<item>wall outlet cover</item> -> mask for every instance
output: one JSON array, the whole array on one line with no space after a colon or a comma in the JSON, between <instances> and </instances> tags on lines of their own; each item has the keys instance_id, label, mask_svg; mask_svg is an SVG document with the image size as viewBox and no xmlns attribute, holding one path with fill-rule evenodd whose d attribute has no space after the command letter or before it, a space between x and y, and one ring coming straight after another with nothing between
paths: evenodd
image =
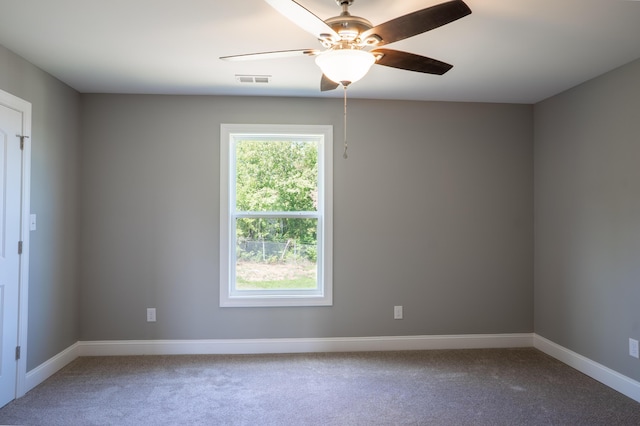
<instances>
[{"instance_id":1,"label":"wall outlet cover","mask_svg":"<svg viewBox=\"0 0 640 426\"><path fill-rule=\"evenodd\" d=\"M403 307L401 306L394 306L394 319L403 319Z\"/></svg>"},{"instance_id":2,"label":"wall outlet cover","mask_svg":"<svg viewBox=\"0 0 640 426\"><path fill-rule=\"evenodd\" d=\"M147 308L147 322L156 322L156 309L154 308Z\"/></svg>"},{"instance_id":3,"label":"wall outlet cover","mask_svg":"<svg viewBox=\"0 0 640 426\"><path fill-rule=\"evenodd\" d=\"M639 341L631 338L629 338L629 355L635 358L640 358L640 354Z\"/></svg>"}]
</instances>

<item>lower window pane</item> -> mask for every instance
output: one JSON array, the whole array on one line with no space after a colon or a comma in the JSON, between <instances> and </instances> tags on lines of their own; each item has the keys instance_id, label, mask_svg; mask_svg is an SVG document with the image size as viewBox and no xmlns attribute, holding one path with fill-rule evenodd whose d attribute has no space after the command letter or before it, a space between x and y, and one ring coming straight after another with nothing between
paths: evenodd
<instances>
[{"instance_id":1,"label":"lower window pane","mask_svg":"<svg viewBox=\"0 0 640 426\"><path fill-rule=\"evenodd\" d=\"M317 269L317 219L307 218L243 218L236 220L236 251L235 290L242 291L314 290L318 288Z\"/></svg>"}]
</instances>

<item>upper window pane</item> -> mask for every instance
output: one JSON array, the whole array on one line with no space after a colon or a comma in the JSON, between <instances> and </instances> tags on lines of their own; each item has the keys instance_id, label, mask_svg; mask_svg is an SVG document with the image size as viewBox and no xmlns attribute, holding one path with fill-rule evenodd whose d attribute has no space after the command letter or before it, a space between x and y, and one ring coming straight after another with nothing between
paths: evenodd
<instances>
[{"instance_id":1,"label":"upper window pane","mask_svg":"<svg viewBox=\"0 0 640 426\"><path fill-rule=\"evenodd\" d=\"M236 141L235 147L236 211L271 212L317 211L318 190L318 145L317 141L295 140L270 140L243 139Z\"/></svg>"}]
</instances>

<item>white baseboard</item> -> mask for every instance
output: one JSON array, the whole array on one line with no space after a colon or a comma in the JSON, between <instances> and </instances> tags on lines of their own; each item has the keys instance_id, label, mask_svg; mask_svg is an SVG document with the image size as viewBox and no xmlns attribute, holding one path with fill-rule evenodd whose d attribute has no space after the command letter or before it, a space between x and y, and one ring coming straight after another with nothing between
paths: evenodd
<instances>
[{"instance_id":1,"label":"white baseboard","mask_svg":"<svg viewBox=\"0 0 640 426\"><path fill-rule=\"evenodd\" d=\"M636 401L640 402L640 382L636 381L613 370L559 345L541 336L535 334L533 340L535 348L551 356L585 374Z\"/></svg>"},{"instance_id":2,"label":"white baseboard","mask_svg":"<svg viewBox=\"0 0 640 426\"><path fill-rule=\"evenodd\" d=\"M491 335L414 336L365 337L343 338L302 338L280 339L235 339L213 340L168 340L146 341L97 341L79 342L79 356L155 355L202 354L243 354L276 353L333 352L368 351L447 349L499 348L512 347L531 347L533 343L533 334L499 334Z\"/></svg>"},{"instance_id":3,"label":"white baseboard","mask_svg":"<svg viewBox=\"0 0 640 426\"><path fill-rule=\"evenodd\" d=\"M27 372L25 383L25 393L36 387L62 368L80 356L78 350L81 344L77 342L37 367Z\"/></svg>"}]
</instances>

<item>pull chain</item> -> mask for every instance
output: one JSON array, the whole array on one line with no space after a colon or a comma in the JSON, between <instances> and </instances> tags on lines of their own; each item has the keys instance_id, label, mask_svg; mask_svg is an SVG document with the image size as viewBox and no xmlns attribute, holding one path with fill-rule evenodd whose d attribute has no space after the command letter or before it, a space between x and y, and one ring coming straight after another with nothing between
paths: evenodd
<instances>
[{"instance_id":1,"label":"pull chain","mask_svg":"<svg viewBox=\"0 0 640 426\"><path fill-rule=\"evenodd\" d=\"M348 158L348 154L347 152L348 148L347 137L347 87L348 86L344 85L344 137L344 149L343 158L346 159Z\"/></svg>"}]
</instances>

